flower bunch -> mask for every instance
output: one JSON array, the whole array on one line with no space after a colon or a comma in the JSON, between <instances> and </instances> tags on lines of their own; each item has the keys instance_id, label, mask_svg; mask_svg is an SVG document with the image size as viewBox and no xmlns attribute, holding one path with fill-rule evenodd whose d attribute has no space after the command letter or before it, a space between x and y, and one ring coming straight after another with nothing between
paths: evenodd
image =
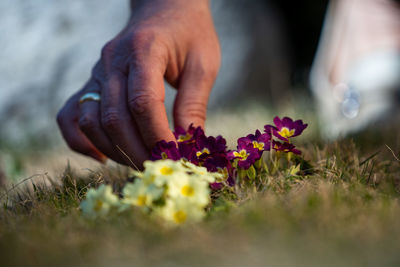
<instances>
[{"instance_id":1,"label":"flower bunch","mask_svg":"<svg viewBox=\"0 0 400 267\"><path fill-rule=\"evenodd\" d=\"M269 151L272 149L278 152L285 152L287 153L302 154L291 142L292 138L301 134L308 125L303 123L302 120L293 121L291 118L285 117L282 119L275 117L273 121L275 125L270 125L268 124L264 126L264 133L262 133L258 130L256 130L255 134L250 134L245 137L238 138L237 144L238 142L237 149L229 152L228 157L229 159L234 161L234 165L239 168L247 170L257 162L261 157L264 151ZM274 140L275 136L278 140Z\"/></svg>"},{"instance_id":2,"label":"flower bunch","mask_svg":"<svg viewBox=\"0 0 400 267\"><path fill-rule=\"evenodd\" d=\"M250 134L237 140L237 146L235 150L227 150L226 141L222 136L206 136L202 128L191 125L187 130L178 127L175 131L176 142L159 141L152 150L151 161L144 162L144 172L134 171L135 179L133 183L127 183L121 193L121 198L114 194L110 186L103 185L96 189L90 189L87 193L86 199L81 203L81 211L90 218L103 217L112 212L123 212L130 211L134 207L145 212L162 218L174 224L180 224L197 221L204 217L206 208L211 202L211 190L220 190L215 194L220 194L224 192L235 195L236 189L243 185L249 185L258 187L265 181L265 177L272 174L279 169L282 160L281 153L287 153L287 164L281 165L287 167L288 176L295 176L300 170L301 166L296 163L292 165L291 153L297 154L301 153L292 142L293 138L300 135L308 125L299 120L295 121L287 117L282 118L274 117L274 125L265 124L263 132L256 130L254 134ZM262 159L263 153L271 150L276 152L277 157L273 161L270 169Z\"/></svg>"},{"instance_id":3,"label":"flower bunch","mask_svg":"<svg viewBox=\"0 0 400 267\"><path fill-rule=\"evenodd\" d=\"M300 135L308 125L299 120L294 121L290 118L286 117L282 119L275 117L273 126L268 124L264 126L264 132L256 130L255 134L250 134L237 140L237 146L236 150L227 151L226 140L221 136L214 137L205 135L203 130L199 127L195 128L192 124L187 131L181 128L176 129L175 134L177 142L170 142L162 141L157 143L152 152L152 160L167 159L177 160L183 159L196 165L206 167L208 171L221 173L229 184L233 185L232 173L234 168L238 168L247 170L257 162L261 158L264 151L274 150L280 152L299 154L301 153L291 142L292 138ZM212 188L218 188L221 184L214 184Z\"/></svg>"},{"instance_id":4,"label":"flower bunch","mask_svg":"<svg viewBox=\"0 0 400 267\"><path fill-rule=\"evenodd\" d=\"M208 172L206 168L197 166L187 161L175 161L166 159L155 161L147 161L143 164L145 168L143 172L134 171L134 174L136 178L133 183L127 183L122 191L122 198L120 199L112 193L111 187L103 185L97 189L90 189L87 194L86 200L81 203L81 209L83 213L89 217L103 217L109 213L113 209L117 212L124 212L136 207L145 212L159 216L175 224L180 224L197 221L201 219L205 216L205 208L210 202L210 184L221 178L221 174Z\"/></svg>"},{"instance_id":5,"label":"flower bunch","mask_svg":"<svg viewBox=\"0 0 400 267\"><path fill-rule=\"evenodd\" d=\"M193 164L197 166L201 166L205 168L210 172L219 172L223 177L217 182L211 184L212 189L216 189L221 188L223 183L233 184L232 173L232 168L228 156L228 152L225 139L221 136L214 137L212 136L206 136L202 128L191 125L187 131L182 128L177 128L174 133L177 141L176 142L170 141L172 142L161 141L157 143L152 151L151 159L155 161L161 159L182 160Z\"/></svg>"}]
</instances>

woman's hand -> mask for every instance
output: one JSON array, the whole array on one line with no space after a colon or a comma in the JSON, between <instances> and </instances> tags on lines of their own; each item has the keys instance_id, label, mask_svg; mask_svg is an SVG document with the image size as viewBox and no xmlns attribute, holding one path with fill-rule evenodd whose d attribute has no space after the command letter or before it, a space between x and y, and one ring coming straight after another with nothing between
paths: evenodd
<instances>
[{"instance_id":1,"label":"woman's hand","mask_svg":"<svg viewBox=\"0 0 400 267\"><path fill-rule=\"evenodd\" d=\"M122 151L138 166L149 157L149 151L156 142L163 139L168 141L175 140L168 123L164 102L165 91L164 79L178 90L174 106L174 120L175 126L187 127L190 123L204 127L209 94L220 66L220 55L219 44L210 13L208 0L132 0L132 16L124 30L103 47L101 57L93 69L91 78L83 88L69 99L57 116L57 120L64 138L71 149L103 162L107 157L124 164L131 164ZM101 102L89 101L79 104L80 97L87 92L98 92L101 96Z\"/></svg>"}]
</instances>

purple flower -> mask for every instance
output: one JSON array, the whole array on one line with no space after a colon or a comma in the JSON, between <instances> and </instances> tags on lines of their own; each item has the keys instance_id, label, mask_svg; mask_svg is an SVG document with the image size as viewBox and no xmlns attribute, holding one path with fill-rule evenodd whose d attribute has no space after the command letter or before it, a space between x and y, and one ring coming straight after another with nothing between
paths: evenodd
<instances>
[{"instance_id":1,"label":"purple flower","mask_svg":"<svg viewBox=\"0 0 400 267\"><path fill-rule=\"evenodd\" d=\"M226 153L226 140L221 136L213 137L211 136L207 137L204 135L198 137L196 141L196 155L199 160L204 160L208 157L216 153Z\"/></svg>"},{"instance_id":2,"label":"purple flower","mask_svg":"<svg viewBox=\"0 0 400 267\"><path fill-rule=\"evenodd\" d=\"M239 168L248 169L252 165L259 159L261 158L262 152L260 153L259 149L254 147L252 143L248 143L242 142L240 143L239 143L236 151L230 151L228 154L228 159L233 160L233 159L237 159L237 165Z\"/></svg>"},{"instance_id":3,"label":"purple flower","mask_svg":"<svg viewBox=\"0 0 400 267\"><path fill-rule=\"evenodd\" d=\"M217 172L221 174L222 174L224 179L228 179L231 176L232 172L232 167L229 160L228 159L226 154L214 154L214 155L206 159L203 165L203 166L207 168L208 171L213 172Z\"/></svg>"},{"instance_id":4,"label":"purple flower","mask_svg":"<svg viewBox=\"0 0 400 267\"><path fill-rule=\"evenodd\" d=\"M282 142L273 141L273 149L280 152L287 152L285 153L291 152L295 154L301 154L301 151L297 150L294 145L286 142L280 143Z\"/></svg>"},{"instance_id":5,"label":"purple flower","mask_svg":"<svg viewBox=\"0 0 400 267\"><path fill-rule=\"evenodd\" d=\"M193 124L191 124L186 132L182 127L176 127L174 134L176 139L177 139L178 144L181 143L192 143L196 141L198 137L203 136L204 136L204 132L202 128L200 126L196 127L193 126Z\"/></svg>"},{"instance_id":6,"label":"purple flower","mask_svg":"<svg viewBox=\"0 0 400 267\"><path fill-rule=\"evenodd\" d=\"M269 151L271 146L271 135L267 133L261 134L260 130L256 130L255 135L251 134L247 135L247 137L243 137L238 139L238 144L244 144L242 145L252 144L254 148L258 149L261 153L264 151Z\"/></svg>"},{"instance_id":7,"label":"purple flower","mask_svg":"<svg viewBox=\"0 0 400 267\"><path fill-rule=\"evenodd\" d=\"M200 163L198 157L195 155L198 151L197 144L199 139L207 138L206 137L203 130L201 127L195 127L191 124L186 132L182 127L176 127L174 134L177 140L178 148L181 157L197 165ZM206 152L208 151L203 151Z\"/></svg>"},{"instance_id":8,"label":"purple flower","mask_svg":"<svg viewBox=\"0 0 400 267\"><path fill-rule=\"evenodd\" d=\"M229 160L227 159L227 155L225 154L214 154L206 159L203 165L203 166L207 168L208 171L213 172L217 172L223 175L223 179L227 181L229 185L233 186L234 184L234 180L232 177L232 167ZM213 190L217 190L221 188L223 184L217 182L210 185Z\"/></svg>"},{"instance_id":9,"label":"purple flower","mask_svg":"<svg viewBox=\"0 0 400 267\"><path fill-rule=\"evenodd\" d=\"M203 166L207 168L208 171L213 172L217 172L221 169L227 168L227 171L230 166L230 163L225 154L215 154L212 156L207 158L205 161Z\"/></svg>"},{"instance_id":10,"label":"purple flower","mask_svg":"<svg viewBox=\"0 0 400 267\"><path fill-rule=\"evenodd\" d=\"M196 148L196 144L193 142L180 142L182 143L178 143L178 147L181 158L183 158L193 163L194 164L199 165L199 161L196 155L197 150Z\"/></svg>"},{"instance_id":11,"label":"purple flower","mask_svg":"<svg viewBox=\"0 0 400 267\"><path fill-rule=\"evenodd\" d=\"M177 147L176 148L176 143L172 141L168 142L164 140L157 142L151 153L151 160L170 159L175 160L179 160L181 157L180 153Z\"/></svg>"},{"instance_id":12,"label":"purple flower","mask_svg":"<svg viewBox=\"0 0 400 267\"><path fill-rule=\"evenodd\" d=\"M275 117L273 121L276 126L269 125L265 125L264 128L266 133L268 134L272 134L278 138L282 140L287 141L291 138L300 135L303 131L308 125L307 124L303 124L302 120L293 121L290 117L285 117L281 120L279 117Z\"/></svg>"}]
</instances>

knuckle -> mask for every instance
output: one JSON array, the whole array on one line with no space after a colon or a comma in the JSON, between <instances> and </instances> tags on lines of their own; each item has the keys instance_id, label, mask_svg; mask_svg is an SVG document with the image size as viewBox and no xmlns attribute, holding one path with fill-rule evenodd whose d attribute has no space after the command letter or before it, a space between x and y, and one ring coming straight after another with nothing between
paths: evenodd
<instances>
[{"instance_id":1,"label":"knuckle","mask_svg":"<svg viewBox=\"0 0 400 267\"><path fill-rule=\"evenodd\" d=\"M190 67L190 71L196 81L200 81L208 83L213 83L215 80L218 74L219 70L219 65L213 62L209 62L203 59L198 59L192 63Z\"/></svg>"},{"instance_id":2,"label":"knuckle","mask_svg":"<svg viewBox=\"0 0 400 267\"><path fill-rule=\"evenodd\" d=\"M147 27L142 27L142 28L135 30L136 31L132 34L131 39L132 44L137 48L141 48L146 46L152 43L156 40L156 36L157 36L156 32L153 28Z\"/></svg>"},{"instance_id":3,"label":"knuckle","mask_svg":"<svg viewBox=\"0 0 400 267\"><path fill-rule=\"evenodd\" d=\"M106 59L104 58L108 58L114 54L115 49L116 45L114 41L109 41L109 42L105 44L101 50L101 58Z\"/></svg>"},{"instance_id":4,"label":"knuckle","mask_svg":"<svg viewBox=\"0 0 400 267\"><path fill-rule=\"evenodd\" d=\"M179 109L175 110L176 115L194 120L199 120L204 121L206 118L207 104L200 101L194 100L187 100L181 105Z\"/></svg>"},{"instance_id":5,"label":"knuckle","mask_svg":"<svg viewBox=\"0 0 400 267\"><path fill-rule=\"evenodd\" d=\"M132 113L137 115L141 115L148 112L152 107L154 103L158 101L156 97L152 94L148 93L144 94L141 94L134 97L128 101L129 108Z\"/></svg>"},{"instance_id":6,"label":"knuckle","mask_svg":"<svg viewBox=\"0 0 400 267\"><path fill-rule=\"evenodd\" d=\"M107 132L112 133L116 133L120 131L122 123L119 115L118 112L114 111L106 111L101 120L102 125Z\"/></svg>"},{"instance_id":7,"label":"knuckle","mask_svg":"<svg viewBox=\"0 0 400 267\"><path fill-rule=\"evenodd\" d=\"M98 65L92 70L92 74L97 80L101 80L108 76L110 72L114 71L118 71L124 73L127 71L128 62L129 56L130 51L127 50L125 43L121 40L112 40L103 47L101 51L101 58Z\"/></svg>"},{"instance_id":8,"label":"knuckle","mask_svg":"<svg viewBox=\"0 0 400 267\"><path fill-rule=\"evenodd\" d=\"M142 64L147 62L149 58L161 60L165 60L166 48L166 38L163 37L160 31L148 27L135 31L130 38L129 42L130 52L130 57L133 62L132 63Z\"/></svg>"},{"instance_id":9,"label":"knuckle","mask_svg":"<svg viewBox=\"0 0 400 267\"><path fill-rule=\"evenodd\" d=\"M219 70L219 66L217 65L213 65L215 66L211 66L208 70L208 75L210 80L215 81L215 80L217 77Z\"/></svg>"},{"instance_id":10,"label":"knuckle","mask_svg":"<svg viewBox=\"0 0 400 267\"><path fill-rule=\"evenodd\" d=\"M90 131L95 129L98 128L98 125L94 119L87 115L82 115L78 122L80 128L84 131Z\"/></svg>"}]
</instances>

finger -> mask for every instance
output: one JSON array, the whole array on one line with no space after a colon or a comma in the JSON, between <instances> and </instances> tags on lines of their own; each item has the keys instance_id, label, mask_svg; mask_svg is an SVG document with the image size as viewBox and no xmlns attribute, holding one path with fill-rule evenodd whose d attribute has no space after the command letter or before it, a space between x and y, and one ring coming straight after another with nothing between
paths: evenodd
<instances>
[{"instance_id":1,"label":"finger","mask_svg":"<svg viewBox=\"0 0 400 267\"><path fill-rule=\"evenodd\" d=\"M175 139L169 127L167 115L164 103L165 92L164 83L164 72L162 66L158 67L158 63L150 59L146 60L135 60L130 67L128 85L128 101L129 109L135 120L145 143L148 148L151 149L157 141L163 140L170 141L174 141Z\"/></svg>"},{"instance_id":2,"label":"finger","mask_svg":"<svg viewBox=\"0 0 400 267\"><path fill-rule=\"evenodd\" d=\"M132 167L139 167L142 165L143 161L149 158L149 152L145 146L135 123L128 109L127 102L127 79L125 75L119 71L115 71L106 76L109 78L101 83L101 92L102 97L101 104L101 124L107 135L116 149L124 159L126 165L135 165Z\"/></svg>"},{"instance_id":3,"label":"finger","mask_svg":"<svg viewBox=\"0 0 400 267\"><path fill-rule=\"evenodd\" d=\"M72 97L60 111L57 116L57 122L61 131L63 137L70 148L75 151L88 156L100 162L104 163L108 158L98 150L83 133L80 129L78 125L79 113L79 97L77 93L76 95Z\"/></svg>"},{"instance_id":4,"label":"finger","mask_svg":"<svg viewBox=\"0 0 400 267\"><path fill-rule=\"evenodd\" d=\"M216 72L211 72L211 70L205 69L199 60L189 58L182 75L174 105L174 121L175 127L179 126L185 129L192 123L196 126L200 126L204 128L204 125L206 117L209 94L210 94L216 76Z\"/></svg>"},{"instance_id":5,"label":"finger","mask_svg":"<svg viewBox=\"0 0 400 267\"><path fill-rule=\"evenodd\" d=\"M100 119L100 106L99 102L93 101L86 101L80 105L80 113L79 126L81 130L96 148L98 149L108 157L117 162L121 163L125 163L120 154L115 151L115 148L101 126ZM97 84L93 82L89 90L91 92L99 92L100 89Z\"/></svg>"}]
</instances>

